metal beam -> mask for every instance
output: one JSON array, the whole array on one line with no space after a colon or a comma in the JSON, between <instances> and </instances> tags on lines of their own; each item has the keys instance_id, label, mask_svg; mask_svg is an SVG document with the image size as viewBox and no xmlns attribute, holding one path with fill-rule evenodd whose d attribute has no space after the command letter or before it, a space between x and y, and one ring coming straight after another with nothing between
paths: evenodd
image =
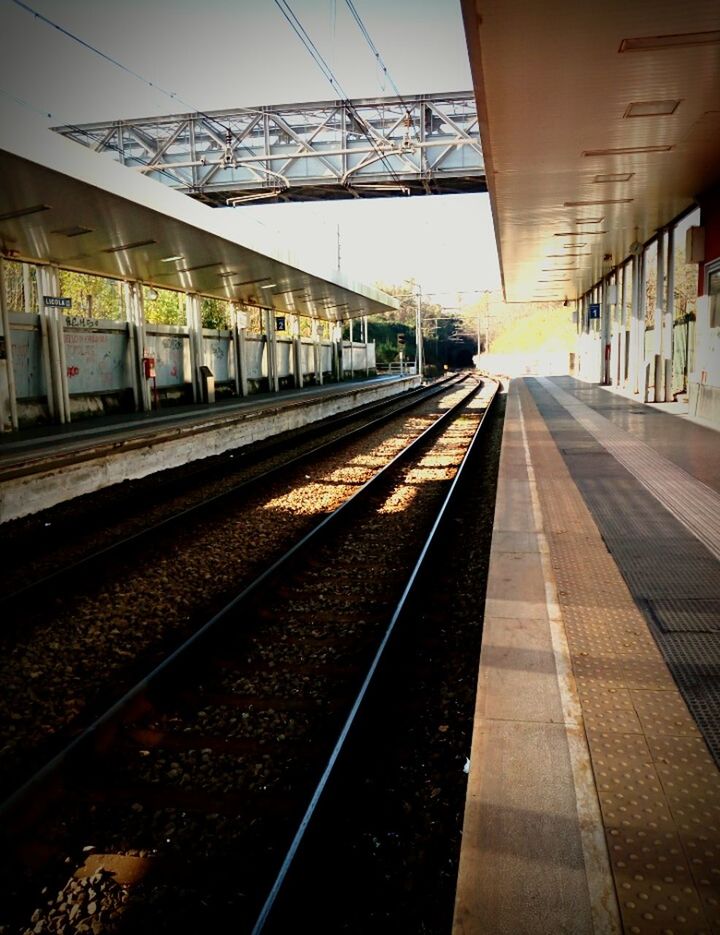
<instances>
[{"instance_id":1,"label":"metal beam","mask_svg":"<svg viewBox=\"0 0 720 935\"><path fill-rule=\"evenodd\" d=\"M475 101L472 92L452 93L279 105L57 127L56 131L101 153L107 152L124 165L208 203L220 205L267 200L293 201L406 194L437 194L487 190Z\"/></svg>"}]
</instances>

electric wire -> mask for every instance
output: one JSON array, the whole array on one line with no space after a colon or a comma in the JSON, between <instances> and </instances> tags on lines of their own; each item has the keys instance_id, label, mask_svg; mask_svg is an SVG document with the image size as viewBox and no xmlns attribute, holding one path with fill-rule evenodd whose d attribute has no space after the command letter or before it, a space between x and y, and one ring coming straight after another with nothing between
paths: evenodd
<instances>
[{"instance_id":1,"label":"electric wire","mask_svg":"<svg viewBox=\"0 0 720 935\"><path fill-rule=\"evenodd\" d=\"M0 94L14 101L14 102L39 115L51 119L53 118L53 114L40 109L31 104L27 101L19 97L3 88L0 88Z\"/></svg>"},{"instance_id":2,"label":"electric wire","mask_svg":"<svg viewBox=\"0 0 720 935\"><path fill-rule=\"evenodd\" d=\"M147 78L35 9L22 0L10 0L18 7L55 30L156 91L181 104L211 123L225 131L228 149L232 140L233 132L229 125L180 97L176 92L167 89ZM352 103L328 64L286 0L275 0L276 4L291 27L320 69L326 79L340 96L343 102L370 143L374 146L377 141L373 139L374 130L359 113ZM351 1L346 0L350 9L370 47L401 100L401 96L369 34ZM401 181L385 154L380 153L380 157L394 181L400 185ZM82 135L86 135L86 131L74 124L64 124L67 128ZM143 166L151 168L152 162L138 157L133 157ZM259 164L256 169L277 178L276 174ZM246 144L242 142L243 149L254 156L255 152ZM165 169L154 170L173 178L172 173ZM30 109L35 108L18 98L13 99ZM122 157L119 147L108 144L109 148L113 149ZM408 114L407 104L402 100Z\"/></svg>"},{"instance_id":3,"label":"electric wire","mask_svg":"<svg viewBox=\"0 0 720 935\"><path fill-rule=\"evenodd\" d=\"M410 107L403 97L391 75L388 68L383 59L352 0L345 0L347 6L383 73L388 80L405 110L411 126L415 129L412 120Z\"/></svg>"},{"instance_id":4,"label":"electric wire","mask_svg":"<svg viewBox=\"0 0 720 935\"><path fill-rule=\"evenodd\" d=\"M374 147L377 141L373 139L374 130L356 109L343 89L341 84L334 74L330 66L319 51L304 27L290 6L288 0L273 0L281 12L335 91L339 91L342 102L370 142ZM400 185L401 181L385 154L379 153L380 157L395 182Z\"/></svg>"},{"instance_id":5,"label":"electric wire","mask_svg":"<svg viewBox=\"0 0 720 935\"><path fill-rule=\"evenodd\" d=\"M379 51L375 45L369 33L352 0L345 0L346 4L380 67L386 77L392 86L397 96L402 100L402 96L389 71Z\"/></svg>"},{"instance_id":6,"label":"electric wire","mask_svg":"<svg viewBox=\"0 0 720 935\"><path fill-rule=\"evenodd\" d=\"M231 127L205 111L196 107L191 103L185 100L174 91L169 90L150 80L48 17L33 8L22 0L10 0L17 6L32 16L88 50L156 91L181 104L188 109L223 130L230 141L233 134ZM76 125L66 124L69 129L85 135L86 131ZM260 165L256 168L262 172L276 177L275 173ZM252 156L256 154L247 144L242 143L243 148ZM150 161L144 161L139 157L134 157L141 164L147 167L151 166ZM166 170L159 169L155 170L172 178L172 174ZM14 98L32 110L32 106L18 98ZM122 155L119 147L112 147L118 154Z\"/></svg>"}]
</instances>

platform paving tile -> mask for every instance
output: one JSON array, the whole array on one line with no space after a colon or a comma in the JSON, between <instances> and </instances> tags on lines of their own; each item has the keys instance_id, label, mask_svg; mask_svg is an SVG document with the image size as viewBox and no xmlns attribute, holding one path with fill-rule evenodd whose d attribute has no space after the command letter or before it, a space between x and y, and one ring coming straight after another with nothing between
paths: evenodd
<instances>
[{"instance_id":1,"label":"platform paving tile","mask_svg":"<svg viewBox=\"0 0 720 935\"><path fill-rule=\"evenodd\" d=\"M485 615L483 629L483 662L479 679L476 711L479 716L498 720L559 723L563 720L563 711L557 693L557 675L552 647L545 619L495 618Z\"/></svg>"},{"instance_id":2,"label":"platform paving tile","mask_svg":"<svg viewBox=\"0 0 720 935\"><path fill-rule=\"evenodd\" d=\"M587 623L587 616L593 612L588 605L579 605L561 604L564 618L566 635L572 652L579 655L594 654L605 655L609 653L622 654L628 653L654 655L656 649L651 643L651 637L638 631L631 623L620 620L611 622L604 626Z\"/></svg>"},{"instance_id":3,"label":"platform paving tile","mask_svg":"<svg viewBox=\"0 0 720 935\"><path fill-rule=\"evenodd\" d=\"M532 510L532 501L529 494L526 480L509 480L498 493L496 505L496 527L508 531L534 531L536 527Z\"/></svg>"},{"instance_id":4,"label":"platform paving tile","mask_svg":"<svg viewBox=\"0 0 720 935\"><path fill-rule=\"evenodd\" d=\"M718 819L716 789L720 790L720 777L642 615L598 531L585 503L525 386L519 389L526 423L533 426L530 448L543 516L555 530L572 528L580 535L547 534L547 539L588 743L624 932L648 934L657 932L692 933L720 931L717 913L716 855L718 851L715 828ZM564 485L564 496L558 496L557 485Z\"/></svg>"},{"instance_id":5,"label":"platform paving tile","mask_svg":"<svg viewBox=\"0 0 720 935\"><path fill-rule=\"evenodd\" d=\"M641 733L642 728L629 691L623 689L581 686L578 690L587 735L600 735L611 732L628 733L632 732Z\"/></svg>"},{"instance_id":6,"label":"platform paving tile","mask_svg":"<svg viewBox=\"0 0 720 935\"><path fill-rule=\"evenodd\" d=\"M504 529L495 529L492 535L492 548L494 552L509 552L513 553L534 552L539 552L539 547L537 535L533 532L523 531L516 531Z\"/></svg>"},{"instance_id":7,"label":"platform paving tile","mask_svg":"<svg viewBox=\"0 0 720 935\"><path fill-rule=\"evenodd\" d=\"M496 552L492 557L492 574L488 583L487 594L488 598L502 598L510 593L514 600L525 601L544 600L544 579L538 553L530 552Z\"/></svg>"},{"instance_id":8,"label":"platform paving tile","mask_svg":"<svg viewBox=\"0 0 720 935\"><path fill-rule=\"evenodd\" d=\"M663 692L631 690L630 695L646 736L657 734L673 736L700 736L698 729L683 700L677 692Z\"/></svg>"},{"instance_id":9,"label":"platform paving tile","mask_svg":"<svg viewBox=\"0 0 720 935\"><path fill-rule=\"evenodd\" d=\"M458 935L501 935L539 935L549 933L593 932L583 856L578 833L575 797L564 777L570 772L565 725L486 720L478 721L473 742L473 758L482 760L481 778L469 792L464 826L473 832L465 834L453 931Z\"/></svg>"}]
</instances>

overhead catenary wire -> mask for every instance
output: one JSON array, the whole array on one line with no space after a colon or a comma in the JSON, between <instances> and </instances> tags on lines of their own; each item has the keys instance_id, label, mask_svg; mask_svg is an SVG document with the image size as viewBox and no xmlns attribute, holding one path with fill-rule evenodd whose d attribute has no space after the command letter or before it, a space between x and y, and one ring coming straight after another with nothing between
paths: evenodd
<instances>
[{"instance_id":1,"label":"overhead catenary wire","mask_svg":"<svg viewBox=\"0 0 720 935\"><path fill-rule=\"evenodd\" d=\"M345 0L349 10L377 61L382 71L392 86L396 94L402 101L402 96L389 71L379 51L375 45L369 33L352 0Z\"/></svg>"},{"instance_id":2,"label":"overhead catenary wire","mask_svg":"<svg viewBox=\"0 0 720 935\"><path fill-rule=\"evenodd\" d=\"M231 127L217 118L180 97L176 92L165 88L149 79L50 18L36 10L23 0L9 0L15 5L46 25L58 31L63 35L152 89L177 102L216 126L220 127L229 137L233 136ZM28 108L40 113L36 108L21 99L16 97L8 92L3 92ZM272 176L277 177L275 173L260 165L258 170ZM68 128L83 134L82 128L72 124L66 124ZM253 150L243 142L242 147L253 156ZM149 167L152 163L136 157L141 164ZM119 148L110 146L120 153ZM51 114L46 115L52 119Z\"/></svg>"},{"instance_id":3,"label":"overhead catenary wire","mask_svg":"<svg viewBox=\"0 0 720 935\"><path fill-rule=\"evenodd\" d=\"M383 73L391 85L396 95L405 109L407 117L411 120L410 108L408 104L404 99L398 87L392 77L386 64L372 39L369 32L355 6L352 0L345 0L346 4L377 62Z\"/></svg>"},{"instance_id":4,"label":"overhead catenary wire","mask_svg":"<svg viewBox=\"0 0 720 935\"><path fill-rule=\"evenodd\" d=\"M328 63L322 55L302 24L290 6L288 0L273 0L283 15L333 88L339 95L347 109L371 144L375 147L377 141L373 139L373 131L371 127L354 106ZM401 180L384 153L379 153L381 159L397 184L401 184Z\"/></svg>"}]
</instances>

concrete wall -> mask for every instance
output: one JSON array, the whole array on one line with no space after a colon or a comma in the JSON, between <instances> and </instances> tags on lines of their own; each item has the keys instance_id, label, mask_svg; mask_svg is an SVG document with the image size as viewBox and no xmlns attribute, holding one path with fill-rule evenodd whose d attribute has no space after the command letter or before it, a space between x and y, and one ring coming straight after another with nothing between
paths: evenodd
<instances>
[{"instance_id":1,"label":"concrete wall","mask_svg":"<svg viewBox=\"0 0 720 935\"><path fill-rule=\"evenodd\" d=\"M91 456L78 463L53 467L53 454L37 457L36 462L26 467L33 471L20 477L0 478L0 522L35 513L59 503L123 481L142 477L251 444L267 437L297 428L366 403L396 395L419 384L419 377L412 376L396 381L375 381L343 391L338 385L332 394L309 400L304 398L265 403L263 407L237 409L221 418L209 414L207 420L169 428L160 428L150 437L125 439L118 451L118 439L94 445Z\"/></svg>"},{"instance_id":2,"label":"concrete wall","mask_svg":"<svg viewBox=\"0 0 720 935\"><path fill-rule=\"evenodd\" d=\"M111 397L124 398L125 408L133 406L134 364L131 343L131 327L128 323L71 316L63 319L62 341L65 353L68 390L73 416L102 414L120 405L111 406ZM16 395L21 426L48 419L46 366L43 357L43 341L39 314L17 313L9 316ZM155 361L156 383L161 398L172 397L192 399L191 355L189 329L185 326L146 324L144 349ZM234 392L237 372L236 347L231 330L203 329L201 358L214 375L216 386L226 385L228 392ZM248 333L245 341L247 374L250 392L265 386L268 378L268 343L262 336ZM291 339L278 337L276 344L277 376L297 385L296 368ZM315 345L310 339L302 339L300 359L304 382L313 381L316 372ZM353 352L353 368L359 372L375 368L375 346L356 343ZM325 380L332 376L333 360L331 341L321 341L319 357Z\"/></svg>"}]
</instances>

